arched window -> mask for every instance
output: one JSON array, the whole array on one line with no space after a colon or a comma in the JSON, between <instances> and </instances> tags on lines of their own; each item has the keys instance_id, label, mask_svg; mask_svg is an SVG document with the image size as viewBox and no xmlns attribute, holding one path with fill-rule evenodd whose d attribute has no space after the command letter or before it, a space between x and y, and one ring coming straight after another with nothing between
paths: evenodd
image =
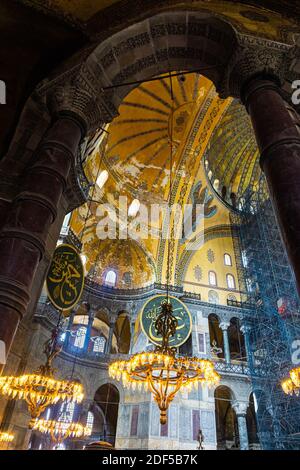
<instances>
[{"instance_id":1,"label":"arched window","mask_svg":"<svg viewBox=\"0 0 300 470\"><path fill-rule=\"evenodd\" d=\"M74 346L79 348L83 348L85 340L87 328L86 330L86 327L81 326L83 327L79 327L76 333L75 341L74 342Z\"/></svg>"},{"instance_id":2,"label":"arched window","mask_svg":"<svg viewBox=\"0 0 300 470\"><path fill-rule=\"evenodd\" d=\"M90 410L87 415L87 420L86 425L90 430L92 433L94 421L94 415Z\"/></svg>"},{"instance_id":3,"label":"arched window","mask_svg":"<svg viewBox=\"0 0 300 470\"><path fill-rule=\"evenodd\" d=\"M105 283L108 285L114 286L116 285L116 281L117 275L116 277L116 272L112 270L110 270L106 273L105 278Z\"/></svg>"},{"instance_id":4,"label":"arched window","mask_svg":"<svg viewBox=\"0 0 300 470\"><path fill-rule=\"evenodd\" d=\"M213 184L213 188L217 191L218 191L220 182L218 179L215 179Z\"/></svg>"},{"instance_id":5,"label":"arched window","mask_svg":"<svg viewBox=\"0 0 300 470\"><path fill-rule=\"evenodd\" d=\"M68 235L69 229L69 225L72 212L71 214L71 212L65 216L61 230L61 235Z\"/></svg>"},{"instance_id":6,"label":"arched window","mask_svg":"<svg viewBox=\"0 0 300 470\"><path fill-rule=\"evenodd\" d=\"M104 353L106 340L105 337L101 336L102 337L96 337L94 340L93 348L93 352L95 352Z\"/></svg>"},{"instance_id":7,"label":"arched window","mask_svg":"<svg viewBox=\"0 0 300 470\"><path fill-rule=\"evenodd\" d=\"M58 421L60 421L66 423L70 423L73 419L75 408L75 403L73 402L69 402L67 403L62 403L59 414Z\"/></svg>"},{"instance_id":8,"label":"arched window","mask_svg":"<svg viewBox=\"0 0 300 470\"><path fill-rule=\"evenodd\" d=\"M230 301L236 302L237 300L237 299L233 294L229 294L227 298L229 302Z\"/></svg>"},{"instance_id":9,"label":"arched window","mask_svg":"<svg viewBox=\"0 0 300 470\"><path fill-rule=\"evenodd\" d=\"M226 253L224 255L224 262L225 266L232 266L232 260L230 255Z\"/></svg>"},{"instance_id":10,"label":"arched window","mask_svg":"<svg viewBox=\"0 0 300 470\"><path fill-rule=\"evenodd\" d=\"M208 293L208 302L214 304L219 304L219 298L218 293L212 290L211 289Z\"/></svg>"},{"instance_id":11,"label":"arched window","mask_svg":"<svg viewBox=\"0 0 300 470\"><path fill-rule=\"evenodd\" d=\"M209 271L209 285L214 286L216 286L217 285L217 281L216 274L214 271Z\"/></svg>"},{"instance_id":12,"label":"arched window","mask_svg":"<svg viewBox=\"0 0 300 470\"><path fill-rule=\"evenodd\" d=\"M226 277L227 281L227 285L228 289L235 289L235 279L233 275L229 274L228 273Z\"/></svg>"}]
</instances>

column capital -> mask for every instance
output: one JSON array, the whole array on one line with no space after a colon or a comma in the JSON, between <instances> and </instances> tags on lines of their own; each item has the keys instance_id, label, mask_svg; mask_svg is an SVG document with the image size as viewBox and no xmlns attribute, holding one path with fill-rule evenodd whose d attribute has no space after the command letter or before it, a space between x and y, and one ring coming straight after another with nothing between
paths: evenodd
<instances>
[{"instance_id":1,"label":"column capital","mask_svg":"<svg viewBox=\"0 0 300 470\"><path fill-rule=\"evenodd\" d=\"M223 321L219 323L219 326L222 331L226 331L230 325L230 322L228 321Z\"/></svg>"},{"instance_id":2,"label":"column capital","mask_svg":"<svg viewBox=\"0 0 300 470\"><path fill-rule=\"evenodd\" d=\"M93 71L84 64L80 68L67 75L63 74L59 77L42 84L38 89L39 94L46 97L47 106L53 116L66 116L79 122L82 128L84 134L95 131L105 123L111 122L118 114L118 110L112 100L111 93L103 91L99 82Z\"/></svg>"},{"instance_id":3,"label":"column capital","mask_svg":"<svg viewBox=\"0 0 300 470\"><path fill-rule=\"evenodd\" d=\"M240 330L243 335L247 334L251 331L252 327L248 324L244 323L246 324L242 324L240 328Z\"/></svg>"},{"instance_id":4,"label":"column capital","mask_svg":"<svg viewBox=\"0 0 300 470\"><path fill-rule=\"evenodd\" d=\"M236 413L237 416L246 416L248 406L248 402L244 402L235 400L235 401L232 402L232 407Z\"/></svg>"},{"instance_id":5,"label":"column capital","mask_svg":"<svg viewBox=\"0 0 300 470\"><path fill-rule=\"evenodd\" d=\"M238 45L228 64L223 81L219 90L219 93L222 98L232 97L243 100L243 88L245 84L255 77L268 78L274 80L280 87L284 82L292 63L292 52L295 50L293 46L240 34L237 35Z\"/></svg>"}]
</instances>

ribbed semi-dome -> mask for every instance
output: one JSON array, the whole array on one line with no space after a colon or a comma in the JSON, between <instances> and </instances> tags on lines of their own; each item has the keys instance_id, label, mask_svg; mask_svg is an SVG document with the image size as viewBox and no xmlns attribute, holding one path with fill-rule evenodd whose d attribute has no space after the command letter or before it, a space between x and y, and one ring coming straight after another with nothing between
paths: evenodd
<instances>
[{"instance_id":1,"label":"ribbed semi-dome","mask_svg":"<svg viewBox=\"0 0 300 470\"><path fill-rule=\"evenodd\" d=\"M120 289L131 289L145 287L155 282L155 271L152 260L146 254L138 243L133 240L93 240L83 246L89 255L87 268L89 280L99 285L103 285Z\"/></svg>"},{"instance_id":2,"label":"ribbed semi-dome","mask_svg":"<svg viewBox=\"0 0 300 470\"><path fill-rule=\"evenodd\" d=\"M215 129L204 156L205 166L207 176L210 181L212 186L222 199L234 208L242 210L247 202L253 199L256 192L262 187L261 184L262 174L259 163L259 152L256 142L254 133L250 119L244 107L234 99L224 114L219 124Z\"/></svg>"}]
</instances>

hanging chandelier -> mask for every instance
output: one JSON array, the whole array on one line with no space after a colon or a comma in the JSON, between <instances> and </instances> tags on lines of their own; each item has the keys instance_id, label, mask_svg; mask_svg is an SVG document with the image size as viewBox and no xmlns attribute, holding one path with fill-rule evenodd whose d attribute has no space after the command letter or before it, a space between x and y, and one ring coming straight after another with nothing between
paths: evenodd
<instances>
[{"instance_id":1,"label":"hanging chandelier","mask_svg":"<svg viewBox=\"0 0 300 470\"><path fill-rule=\"evenodd\" d=\"M193 387L198 388L199 384L205 384L210 387L216 386L219 382L220 376L214 369L213 363L211 361L194 357L176 357L176 348L169 347L169 338L175 334L177 326L177 319L174 317L172 304L167 301L161 304L161 313L157 318L155 324L155 329L158 336L162 335L162 342L160 346L157 346L153 352L144 352L134 355L128 360L112 362L109 367L109 373L110 377L117 380L121 380L125 388L132 388L132 390L147 391L151 392L160 410L160 423L164 425L167 421L167 411L170 404L174 398L177 392L186 390L191 391Z\"/></svg>"},{"instance_id":2,"label":"hanging chandelier","mask_svg":"<svg viewBox=\"0 0 300 470\"><path fill-rule=\"evenodd\" d=\"M91 436L91 429L89 426L85 426L79 423L59 421L53 420L39 419L35 419L31 421L30 426L31 429L42 433L51 436L52 441L56 443L60 443L69 438L83 438Z\"/></svg>"},{"instance_id":3,"label":"hanging chandelier","mask_svg":"<svg viewBox=\"0 0 300 470\"><path fill-rule=\"evenodd\" d=\"M6 432L4 432L0 431L0 442L7 443L9 443L13 441L14 437L14 435L10 433Z\"/></svg>"},{"instance_id":4,"label":"hanging chandelier","mask_svg":"<svg viewBox=\"0 0 300 470\"><path fill-rule=\"evenodd\" d=\"M0 394L11 399L24 399L27 403L31 418L38 418L45 410L49 406L61 401L80 403L84 397L82 384L72 381L62 381L54 379L54 370L52 366L52 361L62 349L56 347L56 340L58 332L57 327L52 334L52 337L45 343L44 352L47 359L45 364L40 366L36 372L32 374L27 374L19 376L6 376L0 377Z\"/></svg>"},{"instance_id":5,"label":"hanging chandelier","mask_svg":"<svg viewBox=\"0 0 300 470\"><path fill-rule=\"evenodd\" d=\"M281 383L282 388L285 394L299 396L300 394L300 368L295 368L290 371L289 374L290 377L283 380Z\"/></svg>"}]
</instances>

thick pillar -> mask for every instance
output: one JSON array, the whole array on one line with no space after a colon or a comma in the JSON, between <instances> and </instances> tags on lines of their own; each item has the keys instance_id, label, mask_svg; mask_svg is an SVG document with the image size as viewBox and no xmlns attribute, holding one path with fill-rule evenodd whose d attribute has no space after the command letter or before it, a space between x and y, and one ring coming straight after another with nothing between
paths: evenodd
<instances>
[{"instance_id":1,"label":"thick pillar","mask_svg":"<svg viewBox=\"0 0 300 470\"><path fill-rule=\"evenodd\" d=\"M228 332L229 322L221 322L220 325L219 325L222 331L223 335L224 354L225 360L227 364L230 364L231 360L230 353L229 341L228 336Z\"/></svg>"},{"instance_id":2,"label":"thick pillar","mask_svg":"<svg viewBox=\"0 0 300 470\"><path fill-rule=\"evenodd\" d=\"M239 436L240 446L240 450L249 450L249 445L248 434L246 417L247 407L247 403L243 402L233 402L232 406L236 413L238 424Z\"/></svg>"},{"instance_id":3,"label":"thick pillar","mask_svg":"<svg viewBox=\"0 0 300 470\"><path fill-rule=\"evenodd\" d=\"M275 212L282 236L296 279L298 291L300 295L300 168L300 127L296 126L297 116L287 109L286 104L280 93L280 89L275 81L253 78L243 88L242 97L251 118L261 156L260 161L261 167L266 177L272 203Z\"/></svg>"},{"instance_id":4,"label":"thick pillar","mask_svg":"<svg viewBox=\"0 0 300 470\"><path fill-rule=\"evenodd\" d=\"M23 176L22 186L10 209L6 222L0 233L0 341L4 342L6 358L9 351L18 325L26 311L30 298L32 284L38 265L44 254L46 241L51 224L55 221L61 197L66 187L68 176L82 137L82 126L73 118L61 117L54 124L45 136L33 158L32 163L26 170Z\"/></svg>"}]
</instances>

